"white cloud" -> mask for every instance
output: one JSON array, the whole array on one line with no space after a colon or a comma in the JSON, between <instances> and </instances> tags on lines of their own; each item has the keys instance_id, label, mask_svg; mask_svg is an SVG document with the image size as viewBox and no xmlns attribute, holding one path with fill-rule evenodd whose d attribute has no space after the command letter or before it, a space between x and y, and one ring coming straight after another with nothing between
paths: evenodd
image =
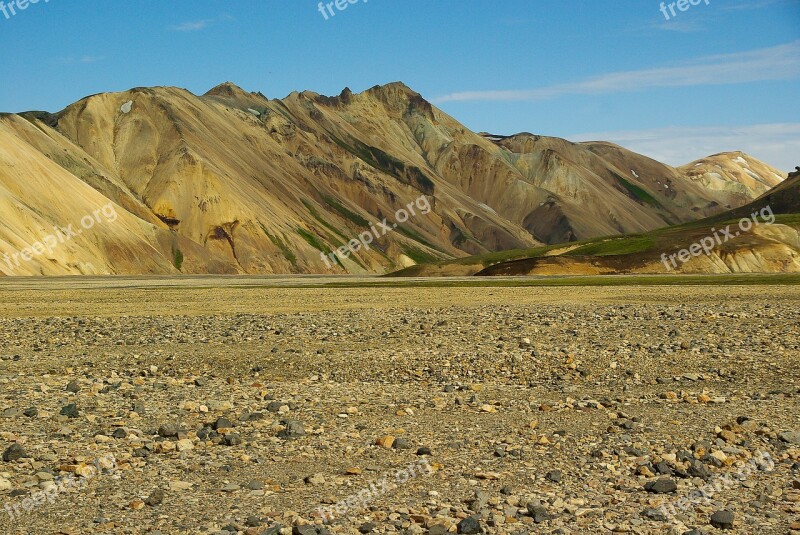
<instances>
[{"instance_id":1,"label":"white cloud","mask_svg":"<svg viewBox=\"0 0 800 535\"><path fill-rule=\"evenodd\" d=\"M762 124L734 127L727 126L677 127L632 131L617 131L586 133L567 136L574 141L610 141L664 163L676 166L683 165L700 158L721 152L742 151L783 171L793 170L795 166L800 165L800 123L778 123L774 124Z\"/></svg>"},{"instance_id":2,"label":"white cloud","mask_svg":"<svg viewBox=\"0 0 800 535\"><path fill-rule=\"evenodd\" d=\"M437 98L433 102L440 103L458 101L535 101L551 99L564 95L580 95L609 94L636 91L652 88L722 85L772 80L788 80L800 77L800 40L778 46L731 54L708 56L685 62L676 66L604 74L578 82L524 90L498 90L457 92Z\"/></svg>"},{"instance_id":3,"label":"white cloud","mask_svg":"<svg viewBox=\"0 0 800 535\"><path fill-rule=\"evenodd\" d=\"M186 32L190 32L199 31L204 29L214 22L214 21L210 19L205 20L191 21L184 22L180 24L168 28L173 31Z\"/></svg>"}]
</instances>

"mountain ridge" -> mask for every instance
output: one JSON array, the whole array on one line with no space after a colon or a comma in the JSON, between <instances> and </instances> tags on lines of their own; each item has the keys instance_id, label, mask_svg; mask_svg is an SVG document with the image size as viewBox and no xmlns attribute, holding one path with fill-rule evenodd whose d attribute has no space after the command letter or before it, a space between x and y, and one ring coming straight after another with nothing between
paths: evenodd
<instances>
[{"instance_id":1,"label":"mountain ridge","mask_svg":"<svg viewBox=\"0 0 800 535\"><path fill-rule=\"evenodd\" d=\"M38 190L12 192L11 183L51 162L37 188L50 189L69 183L72 192L82 184L126 213L122 250L112 234L98 234L91 254L62 251L48 258L38 257L13 274L148 273L380 273L422 262L620 233L633 233L708 216L751 200L747 180L737 181L736 195L684 176L677 170L608 143L578 143L524 133L493 140L472 132L403 83L395 82L354 93L347 88L332 98L309 91L295 92L276 100L225 81L199 97L185 89L162 86L86 96L58 112L27 112L0 116L0 139L23 140L15 154L0 152L0 200L25 207ZM367 249L350 255L330 272L323 255L350 242L371 222L378 222L421 195L429 199L432 211L402 224ZM81 218L80 210L57 211L39 205L13 225L0 226L0 254L13 253L42 238L41 228ZM747 156L746 163L764 174L773 169ZM131 251L149 257L138 268ZM66 205L81 206L66 195ZM22 173L8 172L22 166Z\"/></svg>"}]
</instances>

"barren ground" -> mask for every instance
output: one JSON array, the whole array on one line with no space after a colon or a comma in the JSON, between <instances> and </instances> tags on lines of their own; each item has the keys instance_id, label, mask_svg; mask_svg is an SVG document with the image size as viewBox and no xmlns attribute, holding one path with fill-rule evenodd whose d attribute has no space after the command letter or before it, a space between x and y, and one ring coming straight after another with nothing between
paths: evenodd
<instances>
[{"instance_id":1,"label":"barren ground","mask_svg":"<svg viewBox=\"0 0 800 535\"><path fill-rule=\"evenodd\" d=\"M379 533L723 533L711 520L731 533L784 534L800 528L800 286L775 286L355 288L280 287L314 279L197 279L176 282L160 279L17 279L0 281L0 450L9 460L0 459L0 533L69 534ZM323 526L316 510L333 505L335 517ZM360 492L366 503L347 506L336 504ZM644 485L663 479L658 488L665 493L647 492ZM91 461L103 457L108 461L92 473ZM415 473L396 474L413 465Z\"/></svg>"}]
</instances>

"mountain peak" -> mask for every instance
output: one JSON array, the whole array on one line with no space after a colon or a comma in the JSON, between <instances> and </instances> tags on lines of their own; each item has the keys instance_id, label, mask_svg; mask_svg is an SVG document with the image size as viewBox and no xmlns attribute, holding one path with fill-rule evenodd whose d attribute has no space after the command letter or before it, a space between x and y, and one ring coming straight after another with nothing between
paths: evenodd
<instances>
[{"instance_id":1,"label":"mountain peak","mask_svg":"<svg viewBox=\"0 0 800 535\"><path fill-rule=\"evenodd\" d=\"M376 93L385 95L401 93L409 97L418 97L421 95L409 87L404 83L400 81L396 81L382 85L376 85L369 89L366 93Z\"/></svg>"},{"instance_id":2,"label":"mountain peak","mask_svg":"<svg viewBox=\"0 0 800 535\"><path fill-rule=\"evenodd\" d=\"M204 96L217 96L236 97L249 96L248 93L234 83L228 81L216 86L207 92Z\"/></svg>"}]
</instances>

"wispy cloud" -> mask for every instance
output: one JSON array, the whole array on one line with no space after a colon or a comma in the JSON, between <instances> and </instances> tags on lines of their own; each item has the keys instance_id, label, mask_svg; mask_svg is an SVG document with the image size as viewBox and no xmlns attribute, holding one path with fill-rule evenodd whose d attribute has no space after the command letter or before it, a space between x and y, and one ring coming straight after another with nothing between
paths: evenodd
<instances>
[{"instance_id":1,"label":"wispy cloud","mask_svg":"<svg viewBox=\"0 0 800 535\"><path fill-rule=\"evenodd\" d=\"M210 25L215 21L212 19L204 19L206 20L190 21L184 22L180 24L168 27L171 31L185 32L190 32L201 31Z\"/></svg>"},{"instance_id":2,"label":"wispy cloud","mask_svg":"<svg viewBox=\"0 0 800 535\"><path fill-rule=\"evenodd\" d=\"M736 11L760 9L778 5L788 5L796 0L751 0L747 1L743 1L739 3L720 6L723 11Z\"/></svg>"},{"instance_id":3,"label":"wispy cloud","mask_svg":"<svg viewBox=\"0 0 800 535\"><path fill-rule=\"evenodd\" d=\"M601 140L613 142L639 153L674 166L683 165L700 158L716 153L740 150L773 166L784 171L792 170L796 165L800 165L800 123L774 123L733 127L727 126L677 127L642 130L582 133L568 136L572 141L592 141Z\"/></svg>"},{"instance_id":4,"label":"wispy cloud","mask_svg":"<svg viewBox=\"0 0 800 535\"><path fill-rule=\"evenodd\" d=\"M696 19L690 19L692 20L675 21L677 20L664 21L657 23L652 23L649 27L653 29L679 33L693 33L703 31L705 31L706 27Z\"/></svg>"},{"instance_id":5,"label":"wispy cloud","mask_svg":"<svg viewBox=\"0 0 800 535\"><path fill-rule=\"evenodd\" d=\"M581 95L604 94L639 91L653 88L735 84L773 80L788 80L800 77L800 40L781 45L738 53L703 57L672 66L641 70L608 73L578 82L524 90L505 90L471 91L453 93L434 99L435 103L474 101L537 101L550 99L565 95Z\"/></svg>"},{"instance_id":6,"label":"wispy cloud","mask_svg":"<svg viewBox=\"0 0 800 535\"><path fill-rule=\"evenodd\" d=\"M194 32L201 31L219 22L233 21L237 19L228 14L223 14L215 19L206 19L182 22L182 23L168 27L169 31L184 32Z\"/></svg>"},{"instance_id":7,"label":"wispy cloud","mask_svg":"<svg viewBox=\"0 0 800 535\"><path fill-rule=\"evenodd\" d=\"M62 64L67 65L73 65L78 63L83 64L89 64L98 62L104 60L106 56L94 56L87 55L79 57L70 57L62 58L58 61Z\"/></svg>"}]
</instances>

